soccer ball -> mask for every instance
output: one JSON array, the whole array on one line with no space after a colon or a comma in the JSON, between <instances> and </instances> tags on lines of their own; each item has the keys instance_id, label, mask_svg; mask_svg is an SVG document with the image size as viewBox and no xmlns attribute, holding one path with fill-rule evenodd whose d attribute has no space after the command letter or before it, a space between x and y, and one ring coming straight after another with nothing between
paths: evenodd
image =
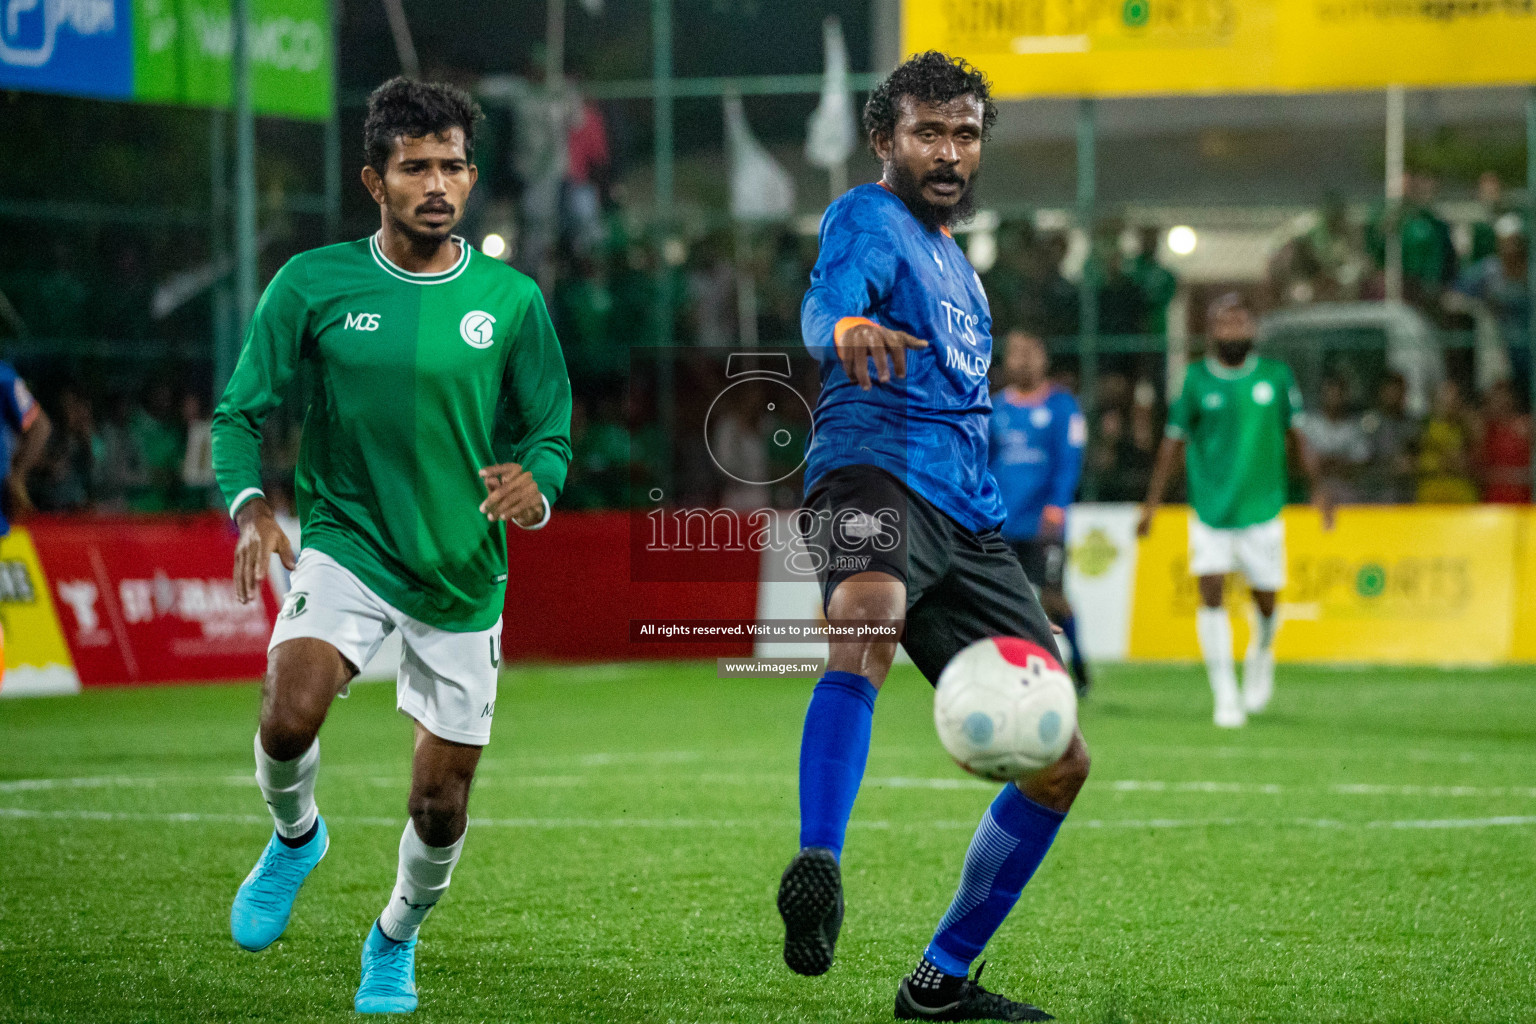
<instances>
[{"instance_id":1,"label":"soccer ball","mask_svg":"<svg viewBox=\"0 0 1536 1024\"><path fill-rule=\"evenodd\" d=\"M956 655L943 669L935 692L934 719L941 743L958 764L972 774L998 781L1015 781L1056 762L1066 750L1077 726L1077 701L1073 683L1052 652L1025 639L1000 637L975 642Z\"/></svg>"}]
</instances>

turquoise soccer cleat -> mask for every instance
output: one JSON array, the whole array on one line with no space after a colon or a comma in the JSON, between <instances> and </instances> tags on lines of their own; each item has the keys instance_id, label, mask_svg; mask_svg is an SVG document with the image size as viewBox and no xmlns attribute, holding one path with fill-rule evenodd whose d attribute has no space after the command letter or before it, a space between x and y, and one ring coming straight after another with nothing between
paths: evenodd
<instances>
[{"instance_id":1,"label":"turquoise soccer cleat","mask_svg":"<svg viewBox=\"0 0 1536 1024\"><path fill-rule=\"evenodd\" d=\"M363 948L361 959L361 979L354 1005L357 1013L407 1013L417 1010L418 999L414 976L414 956L417 942L415 938L400 943L385 936L376 920L371 928Z\"/></svg>"},{"instance_id":2,"label":"turquoise soccer cleat","mask_svg":"<svg viewBox=\"0 0 1536 1024\"><path fill-rule=\"evenodd\" d=\"M318 828L313 838L301 848L291 848L282 843L275 832L255 865L238 890L230 911L230 926L233 939L242 948L253 952L266 948L282 934L288 923L296 896L305 879L329 849L329 834L323 819L317 817Z\"/></svg>"}]
</instances>

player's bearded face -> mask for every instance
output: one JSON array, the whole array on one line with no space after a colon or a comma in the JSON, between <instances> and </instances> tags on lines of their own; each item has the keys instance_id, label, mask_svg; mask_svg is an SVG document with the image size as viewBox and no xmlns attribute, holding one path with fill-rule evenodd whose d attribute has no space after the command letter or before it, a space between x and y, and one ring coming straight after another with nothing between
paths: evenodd
<instances>
[{"instance_id":1,"label":"player's bearded face","mask_svg":"<svg viewBox=\"0 0 1536 1024\"><path fill-rule=\"evenodd\" d=\"M983 111L981 101L971 94L940 103L927 103L903 97L894 133L889 140L877 140L877 151L884 163L884 182L927 227L936 228L964 222L975 212L975 182L979 173Z\"/></svg>"},{"instance_id":2,"label":"player's bearded face","mask_svg":"<svg viewBox=\"0 0 1536 1024\"><path fill-rule=\"evenodd\" d=\"M1238 366L1244 362L1253 348L1257 331L1257 325L1252 315L1245 310L1227 310L1218 315L1211 324L1210 335L1219 361L1228 366Z\"/></svg>"},{"instance_id":3,"label":"player's bearded face","mask_svg":"<svg viewBox=\"0 0 1536 1024\"><path fill-rule=\"evenodd\" d=\"M467 199L477 177L477 169L467 159L462 129L454 128L444 135L397 139L396 147L375 194L392 224L409 237L423 241L437 241L448 237L462 217Z\"/></svg>"}]
</instances>

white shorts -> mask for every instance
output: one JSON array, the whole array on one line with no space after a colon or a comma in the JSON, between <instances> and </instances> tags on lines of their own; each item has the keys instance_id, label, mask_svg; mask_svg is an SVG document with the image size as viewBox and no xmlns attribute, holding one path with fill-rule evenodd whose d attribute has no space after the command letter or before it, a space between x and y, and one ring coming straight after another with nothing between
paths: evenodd
<instances>
[{"instance_id":1,"label":"white shorts","mask_svg":"<svg viewBox=\"0 0 1536 1024\"><path fill-rule=\"evenodd\" d=\"M1254 591L1280 591L1286 583L1285 529L1280 518L1242 528L1220 529L1207 526L1191 511L1189 519L1189 543L1190 573L1195 576L1223 575L1239 571Z\"/></svg>"},{"instance_id":2,"label":"white shorts","mask_svg":"<svg viewBox=\"0 0 1536 1024\"><path fill-rule=\"evenodd\" d=\"M322 640L334 646L355 669L366 665L392 631L401 630L403 652L397 678L397 707L434 735L453 742L482 746L488 742L495 708L502 627L501 618L488 630L461 633L442 630L414 619L382 600L332 557L311 547L302 550L267 650L287 640L304 637Z\"/></svg>"}]
</instances>

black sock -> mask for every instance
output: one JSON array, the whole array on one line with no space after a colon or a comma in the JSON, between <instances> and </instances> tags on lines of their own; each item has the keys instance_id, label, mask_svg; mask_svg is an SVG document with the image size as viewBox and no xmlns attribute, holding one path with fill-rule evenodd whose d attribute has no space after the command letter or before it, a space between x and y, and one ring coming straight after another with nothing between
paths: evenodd
<instances>
[{"instance_id":1,"label":"black sock","mask_svg":"<svg viewBox=\"0 0 1536 1024\"><path fill-rule=\"evenodd\" d=\"M965 977L946 974L924 957L908 979L908 991L915 1002L926 1007L939 1007L954 1002L958 997Z\"/></svg>"},{"instance_id":2,"label":"black sock","mask_svg":"<svg viewBox=\"0 0 1536 1024\"><path fill-rule=\"evenodd\" d=\"M300 837L292 838L285 837L281 833L277 833L277 837L282 844L290 848L299 848L309 843L316 836L319 826L318 816L309 830Z\"/></svg>"}]
</instances>

